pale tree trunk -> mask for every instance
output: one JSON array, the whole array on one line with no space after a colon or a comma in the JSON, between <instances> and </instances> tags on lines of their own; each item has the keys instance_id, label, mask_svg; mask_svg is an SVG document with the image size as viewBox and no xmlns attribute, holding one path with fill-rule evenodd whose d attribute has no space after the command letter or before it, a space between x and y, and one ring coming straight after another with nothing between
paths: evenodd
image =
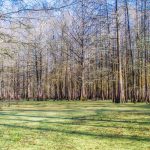
<instances>
[{"instance_id":1,"label":"pale tree trunk","mask_svg":"<svg viewBox=\"0 0 150 150\"><path fill-rule=\"evenodd\" d=\"M118 75L118 86L117 93L117 97L115 101L117 103L125 102L124 101L125 97L124 96L124 91L123 82L122 73L122 69L121 54L120 50L119 37L119 25L118 10L118 0L116 0L116 6L115 10L116 14L116 38L117 42L116 40L117 44L116 42L117 54L117 61L118 65L117 63Z\"/></svg>"}]
</instances>

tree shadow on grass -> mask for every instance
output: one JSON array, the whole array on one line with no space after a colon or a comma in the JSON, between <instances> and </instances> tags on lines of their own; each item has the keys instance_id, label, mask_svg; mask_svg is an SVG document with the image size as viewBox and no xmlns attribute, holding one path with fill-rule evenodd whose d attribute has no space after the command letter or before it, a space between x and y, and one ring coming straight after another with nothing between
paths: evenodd
<instances>
[{"instance_id":1,"label":"tree shadow on grass","mask_svg":"<svg viewBox=\"0 0 150 150\"><path fill-rule=\"evenodd\" d=\"M150 112L147 110L121 110L107 109L98 109L94 111L97 113L95 114L101 114L103 112L109 112L122 113L128 113L129 114L130 113L136 115L146 115L150 116Z\"/></svg>"},{"instance_id":2,"label":"tree shadow on grass","mask_svg":"<svg viewBox=\"0 0 150 150\"><path fill-rule=\"evenodd\" d=\"M134 130L132 129L136 130L134 129L141 131L146 131L150 128L144 127L141 128L141 127L138 128L134 126L130 127L132 126L124 126L112 125L114 126L110 125L106 125L98 124L100 125L96 124L87 124L89 123L84 121L83 123L83 120L79 120L78 122L78 119L76 123L76 121L74 122L75 121L70 122L54 121L40 120L36 120L20 119L6 119L0 118L0 120L9 121L17 121L22 122L29 123L33 122L31 123L40 123L53 124L57 125L70 126L85 126L89 127L104 128L108 128L119 129L117 128L124 129Z\"/></svg>"},{"instance_id":3,"label":"tree shadow on grass","mask_svg":"<svg viewBox=\"0 0 150 150\"><path fill-rule=\"evenodd\" d=\"M4 109L6 110L1 110L0 113L7 112L49 112L49 113L53 112L60 113L58 112L62 113L66 113L83 112L84 114L84 111L92 111L96 113L97 114L101 114L103 112L108 112L123 113L129 113L137 115L146 115L150 116L150 114L149 110L130 110L122 109L124 110L116 109L110 109L112 108L104 109L105 108L99 109L94 109L88 108L90 109L83 109L85 108L81 109L79 108L75 110L75 107L74 109L70 109L70 106L68 110L68 108L61 109L63 110L55 109L51 110L37 109L16 109L10 110Z\"/></svg>"},{"instance_id":4,"label":"tree shadow on grass","mask_svg":"<svg viewBox=\"0 0 150 150\"><path fill-rule=\"evenodd\" d=\"M134 104L136 105L129 106L127 107L138 108L146 109L150 110L150 104L146 104L138 105Z\"/></svg>"},{"instance_id":5,"label":"tree shadow on grass","mask_svg":"<svg viewBox=\"0 0 150 150\"><path fill-rule=\"evenodd\" d=\"M64 112L62 113L71 112L77 112L81 110L66 109L62 110L44 110L38 109L40 110L32 109L18 109L8 110L4 109L6 110L2 110L2 112L14 112L12 111L17 112L47 112L51 113L52 112L57 112L55 113L59 112L57 113L61 112L59 113Z\"/></svg>"},{"instance_id":6,"label":"tree shadow on grass","mask_svg":"<svg viewBox=\"0 0 150 150\"><path fill-rule=\"evenodd\" d=\"M0 126L4 126L8 128L15 128L22 129L33 130L44 131L63 133L71 135L84 136L89 136L95 138L111 139L122 139L135 141L150 142L150 138L149 137L133 136L125 135L109 134L98 134L97 132L97 134L89 132L78 131L72 130L64 130L64 129L62 130L49 127L50 128L38 127L37 128L26 126L21 126L9 124L1 124L0 122Z\"/></svg>"},{"instance_id":7,"label":"tree shadow on grass","mask_svg":"<svg viewBox=\"0 0 150 150\"><path fill-rule=\"evenodd\" d=\"M143 121L127 120L123 120L115 119L117 120L111 119L106 119L104 118L96 119L93 117L100 117L97 115L81 116L70 117L56 116L45 116L29 115L18 114L14 114L2 113L1 111L0 116L9 116L22 117L37 118L53 119L57 119L72 120L78 120L89 121L104 122L120 123L132 123L145 125L149 125L150 123L150 121Z\"/></svg>"}]
</instances>

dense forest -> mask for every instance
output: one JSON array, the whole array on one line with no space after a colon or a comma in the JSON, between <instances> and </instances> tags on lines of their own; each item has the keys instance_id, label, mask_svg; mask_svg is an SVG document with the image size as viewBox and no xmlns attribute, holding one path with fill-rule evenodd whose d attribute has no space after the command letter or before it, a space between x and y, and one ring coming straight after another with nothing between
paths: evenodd
<instances>
[{"instance_id":1,"label":"dense forest","mask_svg":"<svg viewBox=\"0 0 150 150\"><path fill-rule=\"evenodd\" d=\"M39 1L21 0L7 0L5 1L0 1L0 77L0 99L9 100L29 99L42 100L50 99L61 100L111 100L116 103L130 102L150 102L150 0L61 0L49 1L43 0Z\"/></svg>"}]
</instances>

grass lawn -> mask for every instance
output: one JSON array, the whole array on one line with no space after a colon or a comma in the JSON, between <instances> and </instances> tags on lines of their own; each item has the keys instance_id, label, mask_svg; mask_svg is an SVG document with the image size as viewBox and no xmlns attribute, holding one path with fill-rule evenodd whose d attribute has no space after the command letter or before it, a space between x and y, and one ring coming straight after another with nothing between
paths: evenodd
<instances>
[{"instance_id":1,"label":"grass lawn","mask_svg":"<svg viewBox=\"0 0 150 150\"><path fill-rule=\"evenodd\" d=\"M53 102L55 101L40 102L32 101L30 102L26 102L12 103L9 108L6 103L0 103L0 150L150 150L150 105L142 104L113 104L110 102L91 101L83 102L73 102L62 101Z\"/></svg>"}]
</instances>

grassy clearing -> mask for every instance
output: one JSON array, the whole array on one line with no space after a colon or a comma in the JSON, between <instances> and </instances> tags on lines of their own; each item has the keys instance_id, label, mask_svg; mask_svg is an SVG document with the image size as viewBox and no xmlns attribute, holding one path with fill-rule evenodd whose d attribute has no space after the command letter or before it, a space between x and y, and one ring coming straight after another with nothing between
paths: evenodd
<instances>
[{"instance_id":1,"label":"grassy clearing","mask_svg":"<svg viewBox=\"0 0 150 150\"><path fill-rule=\"evenodd\" d=\"M56 102L51 101L45 102L36 102L33 101L29 102L20 102L17 104L13 103L10 107L1 103L0 112L0 150L102 150L150 150L150 105L142 104L113 104L109 102L87 101L89 102L69 102L65 101L61 102L60 101Z\"/></svg>"}]
</instances>

